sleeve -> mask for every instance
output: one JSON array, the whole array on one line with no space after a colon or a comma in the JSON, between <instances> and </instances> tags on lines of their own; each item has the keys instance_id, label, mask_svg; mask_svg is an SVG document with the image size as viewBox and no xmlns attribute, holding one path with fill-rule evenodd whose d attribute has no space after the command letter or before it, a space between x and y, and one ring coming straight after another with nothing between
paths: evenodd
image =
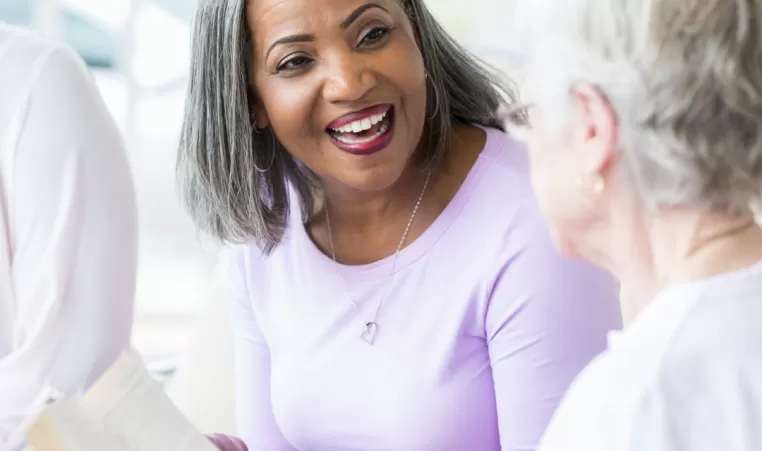
<instances>
[{"instance_id":1,"label":"sleeve","mask_svg":"<svg viewBox=\"0 0 762 451\"><path fill-rule=\"evenodd\" d=\"M498 276L492 283L485 323L495 389L501 446L504 451L534 451L558 404L576 376L597 354L605 349L607 332L621 327L621 316L618 303L618 286L607 274L584 263L565 259L557 253L540 213L535 204L526 204L519 209L496 266Z\"/></svg>"},{"instance_id":2,"label":"sleeve","mask_svg":"<svg viewBox=\"0 0 762 451\"><path fill-rule=\"evenodd\" d=\"M712 451L716 450L739 451L762 451L762 391L760 387L762 360L758 357L759 341L758 322L745 320L737 315L745 310L752 316L758 315L761 308L724 307L738 300L729 296L705 298L706 302L688 315L680 329L673 332L653 379L632 410L623 415L626 434L617 445L622 451Z\"/></svg>"},{"instance_id":3,"label":"sleeve","mask_svg":"<svg viewBox=\"0 0 762 451\"><path fill-rule=\"evenodd\" d=\"M220 271L223 282L227 287L233 330L235 359L236 415L238 433L251 451L295 451L280 430L273 413L271 401L270 370L270 354L267 342L260 330L247 289L245 267L242 261L242 252L236 248L225 248L222 252Z\"/></svg>"},{"instance_id":4,"label":"sleeve","mask_svg":"<svg viewBox=\"0 0 762 451\"><path fill-rule=\"evenodd\" d=\"M133 312L137 257L136 208L132 182L125 153L118 132L84 64L74 52L64 46L51 51L27 100L13 155L5 193L11 261L12 325L10 352L0 358L0 434L8 437L28 414L45 385L72 397L81 393L129 346Z\"/></svg>"},{"instance_id":5,"label":"sleeve","mask_svg":"<svg viewBox=\"0 0 762 451\"><path fill-rule=\"evenodd\" d=\"M690 401L680 403L663 393L647 393L628 419L627 436L620 438L620 443L615 444L621 451L712 451L716 450L755 451L760 449L759 434L753 431L759 430L758 417L751 427L747 428L747 419L738 417L738 412L747 411L745 401L736 396L731 402L716 399L711 401L704 399L697 403ZM751 445L755 438L757 444Z\"/></svg>"}]
</instances>

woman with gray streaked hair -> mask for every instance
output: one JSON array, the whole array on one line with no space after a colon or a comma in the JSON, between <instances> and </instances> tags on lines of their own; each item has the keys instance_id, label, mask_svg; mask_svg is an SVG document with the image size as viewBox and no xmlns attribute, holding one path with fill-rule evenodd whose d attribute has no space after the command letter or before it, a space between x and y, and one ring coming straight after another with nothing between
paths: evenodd
<instances>
[{"instance_id":1,"label":"woman with gray streaked hair","mask_svg":"<svg viewBox=\"0 0 762 451\"><path fill-rule=\"evenodd\" d=\"M554 249L530 189L525 153L501 131L496 109L512 94L443 31L420 0L203 0L194 27L192 72L177 173L187 206L199 226L228 243L223 252L223 274L228 281L235 328L239 433L251 449L273 451L300 449L407 450L533 450L558 401L577 372L603 348L607 331L620 326L616 284L599 269L560 257ZM212 439L224 450L242 446L218 435Z\"/></svg>"},{"instance_id":2,"label":"woman with gray streaked hair","mask_svg":"<svg viewBox=\"0 0 762 451\"><path fill-rule=\"evenodd\" d=\"M676 0L537 0L530 5L534 51L526 93L532 106L512 128L528 140L533 182L544 214L549 220L557 246L568 256L582 257L612 271L621 281L635 319L576 380L552 421L540 447L541 451L641 451L762 450L762 230L759 217L762 205L762 2L755 0L694 1Z\"/></svg>"}]
</instances>

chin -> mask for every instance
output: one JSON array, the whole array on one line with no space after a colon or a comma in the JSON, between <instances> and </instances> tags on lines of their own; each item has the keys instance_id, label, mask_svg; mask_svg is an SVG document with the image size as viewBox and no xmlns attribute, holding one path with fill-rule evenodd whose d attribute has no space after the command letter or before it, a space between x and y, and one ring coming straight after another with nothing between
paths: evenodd
<instances>
[{"instance_id":1,"label":"chin","mask_svg":"<svg viewBox=\"0 0 762 451\"><path fill-rule=\"evenodd\" d=\"M409 156L401 154L403 152L395 152L390 148L386 154L379 154L377 159L373 161L366 159L346 165L339 170L335 172L337 180L347 187L360 191L369 192L376 192L384 190L394 185L402 176L405 170Z\"/></svg>"},{"instance_id":2,"label":"chin","mask_svg":"<svg viewBox=\"0 0 762 451\"><path fill-rule=\"evenodd\" d=\"M392 170L392 168L378 167L370 169L357 170L343 177L344 184L349 187L358 191L369 192L375 192L382 191L391 187L399 180L402 171L398 170Z\"/></svg>"}]
</instances>

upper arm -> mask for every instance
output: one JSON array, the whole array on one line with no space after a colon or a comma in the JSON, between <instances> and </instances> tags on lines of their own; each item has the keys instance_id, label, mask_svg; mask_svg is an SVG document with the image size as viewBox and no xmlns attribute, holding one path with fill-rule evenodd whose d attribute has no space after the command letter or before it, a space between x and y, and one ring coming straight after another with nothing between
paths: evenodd
<instances>
[{"instance_id":1,"label":"upper arm","mask_svg":"<svg viewBox=\"0 0 762 451\"><path fill-rule=\"evenodd\" d=\"M270 354L268 345L260 329L247 288L246 273L241 250L234 248L223 249L219 270L227 289L234 335L236 384L236 405L238 432L251 451L290 451L294 449L282 434L273 414L270 386Z\"/></svg>"},{"instance_id":2,"label":"upper arm","mask_svg":"<svg viewBox=\"0 0 762 451\"><path fill-rule=\"evenodd\" d=\"M534 450L559 402L575 377L605 347L607 331L621 327L621 319L617 299L618 287L610 277L585 263L568 260L557 253L539 213L533 205L526 205L521 209L510 232L504 254L499 259L499 276L493 285L486 317L486 330L496 393L502 450Z\"/></svg>"},{"instance_id":3,"label":"upper arm","mask_svg":"<svg viewBox=\"0 0 762 451\"><path fill-rule=\"evenodd\" d=\"M84 65L72 51L62 47L51 52L26 102L16 145L8 161L12 164L6 192L14 306L11 353L0 360L0 407L0 420L17 421L23 416L44 384L71 395L81 392L98 377L129 344L133 311L137 249L136 212L132 183L121 141L113 123Z\"/></svg>"}]
</instances>

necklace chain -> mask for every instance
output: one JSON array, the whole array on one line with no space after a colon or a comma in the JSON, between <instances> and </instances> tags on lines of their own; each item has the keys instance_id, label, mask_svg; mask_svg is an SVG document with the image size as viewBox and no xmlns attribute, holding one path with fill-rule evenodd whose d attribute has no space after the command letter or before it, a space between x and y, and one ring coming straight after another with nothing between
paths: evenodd
<instances>
[{"instance_id":1,"label":"necklace chain","mask_svg":"<svg viewBox=\"0 0 762 451\"><path fill-rule=\"evenodd\" d=\"M429 169L422 189L410 216L392 259L392 263L389 276L393 277L395 273L397 258L407 238L411 226L414 220L429 183L432 171ZM386 288L384 294L380 299L371 321L365 323L361 338L372 345L375 339L378 329L377 317L382 305L386 298L393 283L393 280L385 284ZM326 223L332 260L337 263L329 210L326 205ZM356 303L350 298L353 306L357 307Z\"/></svg>"}]
</instances>

